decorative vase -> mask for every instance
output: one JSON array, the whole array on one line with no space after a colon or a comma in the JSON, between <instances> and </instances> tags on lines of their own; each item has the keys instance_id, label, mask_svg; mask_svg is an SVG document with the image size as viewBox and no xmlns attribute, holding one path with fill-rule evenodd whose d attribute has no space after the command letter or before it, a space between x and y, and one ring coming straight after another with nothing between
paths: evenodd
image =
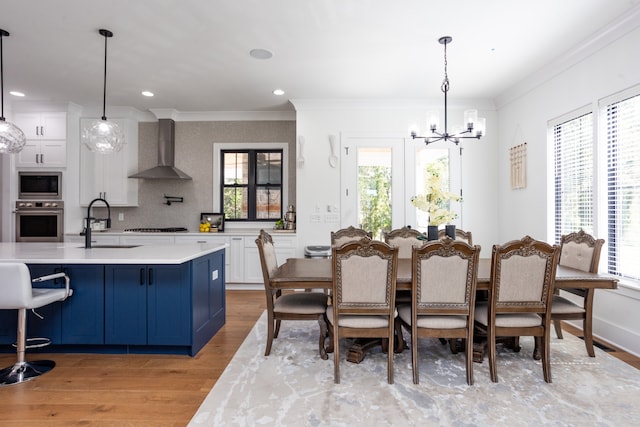
<instances>
[{"instance_id":1,"label":"decorative vase","mask_svg":"<svg viewBox=\"0 0 640 427\"><path fill-rule=\"evenodd\" d=\"M438 226L434 225L428 225L427 230L427 240L431 241L434 240L438 240Z\"/></svg>"},{"instance_id":2,"label":"decorative vase","mask_svg":"<svg viewBox=\"0 0 640 427\"><path fill-rule=\"evenodd\" d=\"M445 234L455 241L456 238L456 226L454 225L446 225L445 228Z\"/></svg>"}]
</instances>

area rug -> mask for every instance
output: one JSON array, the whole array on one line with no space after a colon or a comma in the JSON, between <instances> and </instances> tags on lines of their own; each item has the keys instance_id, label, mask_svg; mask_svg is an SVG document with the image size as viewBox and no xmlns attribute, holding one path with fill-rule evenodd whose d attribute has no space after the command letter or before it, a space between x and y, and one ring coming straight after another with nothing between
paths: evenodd
<instances>
[{"instance_id":1,"label":"area rug","mask_svg":"<svg viewBox=\"0 0 640 427\"><path fill-rule=\"evenodd\" d=\"M411 352L406 350L394 358L395 384L387 384L386 357L379 348L373 349L360 364L346 362L346 350L341 348L341 384L333 384L333 355L327 360L320 360L317 350L317 322L283 321L279 337L274 341L270 357L265 357L266 315L262 315L192 419L189 426L491 426L500 425L523 426L625 426L640 425L640 371L596 348L596 358L587 357L583 341L567 333L562 341L552 337L551 350L553 383L544 383L541 364L532 359L533 338L521 337L522 350L518 353L499 347L497 370L500 382L490 382L487 358L482 364L474 363L475 384L467 386L463 354L451 355L448 345L443 345L437 340L420 340L420 385L412 383Z\"/></svg>"}]
</instances>

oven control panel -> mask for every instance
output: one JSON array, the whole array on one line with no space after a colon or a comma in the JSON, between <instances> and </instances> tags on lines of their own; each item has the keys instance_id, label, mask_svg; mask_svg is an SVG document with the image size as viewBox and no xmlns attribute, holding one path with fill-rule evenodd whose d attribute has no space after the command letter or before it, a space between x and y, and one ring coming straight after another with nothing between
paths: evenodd
<instances>
[{"instance_id":1,"label":"oven control panel","mask_svg":"<svg viewBox=\"0 0 640 427\"><path fill-rule=\"evenodd\" d=\"M63 209L63 201L16 201L16 209Z\"/></svg>"}]
</instances>

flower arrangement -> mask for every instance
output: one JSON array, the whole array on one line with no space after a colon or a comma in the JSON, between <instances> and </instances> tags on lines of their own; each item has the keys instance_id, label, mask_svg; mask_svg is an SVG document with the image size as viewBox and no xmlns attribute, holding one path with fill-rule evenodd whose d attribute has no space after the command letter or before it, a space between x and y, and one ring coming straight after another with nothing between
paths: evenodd
<instances>
[{"instance_id":1,"label":"flower arrangement","mask_svg":"<svg viewBox=\"0 0 640 427\"><path fill-rule=\"evenodd\" d=\"M429 225L437 226L449 223L457 217L457 214L447 208L450 201L461 201L460 197L443 189L441 175L442 177L442 165L436 162L427 165L426 170L427 175L425 183L424 193L415 196L411 198L411 203L418 209L428 213L429 217Z\"/></svg>"}]
</instances>

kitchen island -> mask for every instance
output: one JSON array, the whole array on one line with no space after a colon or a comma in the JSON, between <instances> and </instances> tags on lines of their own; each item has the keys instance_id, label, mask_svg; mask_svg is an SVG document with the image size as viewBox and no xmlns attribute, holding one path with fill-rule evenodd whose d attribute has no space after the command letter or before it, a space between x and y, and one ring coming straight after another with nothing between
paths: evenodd
<instances>
[{"instance_id":1,"label":"kitchen island","mask_svg":"<svg viewBox=\"0 0 640 427\"><path fill-rule=\"evenodd\" d=\"M73 295L64 302L55 303L38 310L44 320L29 312L27 331L29 337L49 337L53 345L45 351L66 351L128 353L159 353L195 355L225 323L225 244L139 245L97 245L89 250L75 242L65 243L0 243L0 262L21 262L27 264L33 278L64 270L70 277ZM15 351L10 345L16 340L17 311L13 310L0 310L0 350ZM37 286L62 287L63 283L49 281Z\"/></svg>"}]
</instances>

